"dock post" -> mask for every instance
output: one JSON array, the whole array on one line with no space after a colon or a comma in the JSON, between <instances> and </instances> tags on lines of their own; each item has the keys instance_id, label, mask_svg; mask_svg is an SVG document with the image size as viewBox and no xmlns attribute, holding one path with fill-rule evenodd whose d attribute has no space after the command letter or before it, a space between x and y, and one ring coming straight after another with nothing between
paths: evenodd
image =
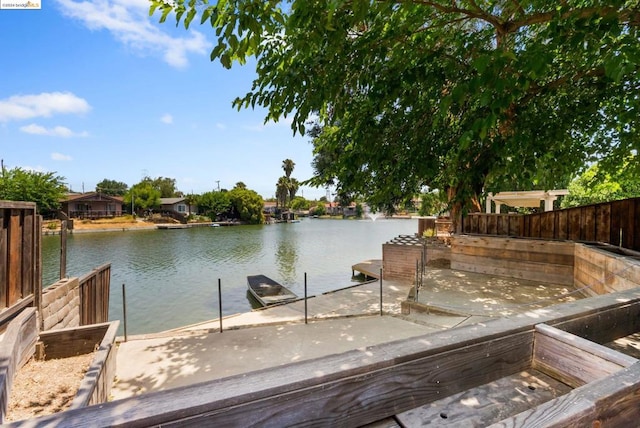
<instances>
[{"instance_id":1,"label":"dock post","mask_svg":"<svg viewBox=\"0 0 640 428\"><path fill-rule=\"evenodd\" d=\"M123 308L123 318L124 338L125 342L127 342L127 326L126 305L126 298L125 285L123 282L122 286L122 290Z\"/></svg>"},{"instance_id":2,"label":"dock post","mask_svg":"<svg viewBox=\"0 0 640 428\"><path fill-rule=\"evenodd\" d=\"M222 317L222 303L221 284L221 280L222 279L218 278L218 291L219 311L219 332L221 333L223 332Z\"/></svg>"},{"instance_id":3,"label":"dock post","mask_svg":"<svg viewBox=\"0 0 640 428\"><path fill-rule=\"evenodd\" d=\"M307 297L307 274L305 271L304 276L304 304L305 320L305 324L308 324L308 316Z\"/></svg>"},{"instance_id":4,"label":"dock post","mask_svg":"<svg viewBox=\"0 0 640 428\"><path fill-rule=\"evenodd\" d=\"M383 270L384 269L380 268L379 283L380 281L380 316L383 316L383 277L382 272L383 274Z\"/></svg>"},{"instance_id":5,"label":"dock post","mask_svg":"<svg viewBox=\"0 0 640 428\"><path fill-rule=\"evenodd\" d=\"M414 301L418 302L418 295L420 286L419 279L419 262L416 258L416 271L415 286Z\"/></svg>"}]
</instances>

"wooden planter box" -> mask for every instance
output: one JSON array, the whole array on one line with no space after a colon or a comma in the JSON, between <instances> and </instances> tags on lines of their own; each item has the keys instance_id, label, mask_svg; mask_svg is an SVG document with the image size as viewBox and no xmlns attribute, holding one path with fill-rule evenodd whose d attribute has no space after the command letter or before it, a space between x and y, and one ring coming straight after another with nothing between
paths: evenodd
<instances>
[{"instance_id":1,"label":"wooden planter box","mask_svg":"<svg viewBox=\"0 0 640 428\"><path fill-rule=\"evenodd\" d=\"M119 321L107 322L109 323L96 324L73 328L49 331L40 333L40 341L43 345L45 359L64 358L96 352L92 362L83 379L76 395L70 407L72 409L83 408L90 405L102 403L108 401L115 374L116 355L117 349L115 342Z\"/></svg>"}]
</instances>

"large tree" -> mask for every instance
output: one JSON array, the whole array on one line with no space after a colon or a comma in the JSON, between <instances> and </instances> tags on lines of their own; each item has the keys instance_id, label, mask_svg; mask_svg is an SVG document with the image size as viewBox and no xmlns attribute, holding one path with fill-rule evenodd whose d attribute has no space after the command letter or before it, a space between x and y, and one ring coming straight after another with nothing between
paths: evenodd
<instances>
[{"instance_id":1,"label":"large tree","mask_svg":"<svg viewBox=\"0 0 640 428\"><path fill-rule=\"evenodd\" d=\"M153 186L151 182L147 180L144 180L132 186L122 199L126 207L132 207L133 213L138 213L142 211L157 209L161 206L160 202L161 192Z\"/></svg>"},{"instance_id":2,"label":"large tree","mask_svg":"<svg viewBox=\"0 0 640 428\"><path fill-rule=\"evenodd\" d=\"M285 4L272 0L229 0L210 5L206 2L152 0L152 12L160 7L163 21L171 11L187 26L197 14L214 28L219 42L210 55L227 67L256 56L257 76L250 92L234 101L237 107L262 106L268 108L268 119L277 120L292 113L294 130L303 132L308 118L316 113L323 131L314 141L315 154L332 160L316 170L315 185L335 181L338 193L358 193L372 204L387 208L405 200L425 185L447 191L454 216L466 205L477 205L481 192L502 190L516 182L522 191L536 187L551 188L585 165L586 161L597 158L605 169L640 147L637 132L640 108L638 69L640 61L640 13L636 0L532 0L524 3L514 0L418 0L396 1L340 0L325 2L293 0Z\"/></svg>"},{"instance_id":3,"label":"large tree","mask_svg":"<svg viewBox=\"0 0 640 428\"><path fill-rule=\"evenodd\" d=\"M198 198L198 210L211 218L211 220L220 220L227 217L230 213L232 206L228 191L213 191L209 192L206 192Z\"/></svg>"},{"instance_id":4,"label":"large tree","mask_svg":"<svg viewBox=\"0 0 640 428\"><path fill-rule=\"evenodd\" d=\"M232 206L232 209L236 217L242 221L251 224L260 224L264 222L264 214L263 216L264 203L263 198L256 192L245 187L247 186L239 186L240 182L233 189L228 192L228 196Z\"/></svg>"},{"instance_id":5,"label":"large tree","mask_svg":"<svg viewBox=\"0 0 640 428\"><path fill-rule=\"evenodd\" d=\"M12 169L8 169L3 166L0 172L0 200L6 200L35 202L38 212L44 216L52 216L60 208L61 202L65 195L67 189L64 183L64 177L59 176L54 172L42 172L26 170L18 167Z\"/></svg>"},{"instance_id":6,"label":"large tree","mask_svg":"<svg viewBox=\"0 0 640 428\"><path fill-rule=\"evenodd\" d=\"M128 184L114 180L104 179L96 185L96 192L97 192L112 196L122 196L126 193L128 189Z\"/></svg>"}]
</instances>

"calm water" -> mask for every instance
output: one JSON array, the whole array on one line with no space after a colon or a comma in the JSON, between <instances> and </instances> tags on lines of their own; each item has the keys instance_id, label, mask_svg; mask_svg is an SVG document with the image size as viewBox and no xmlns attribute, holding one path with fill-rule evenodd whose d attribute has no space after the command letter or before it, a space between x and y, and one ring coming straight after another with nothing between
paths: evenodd
<instances>
[{"instance_id":1,"label":"calm water","mask_svg":"<svg viewBox=\"0 0 640 428\"><path fill-rule=\"evenodd\" d=\"M156 332L219 317L217 286L219 278L222 284L223 316L248 311L252 308L246 292L246 275L264 274L285 285L300 296L304 295L304 272L308 278L308 294L313 295L352 284L351 266L365 259L382 259L382 244L401 234L413 234L417 232L417 220L388 220L384 219L353 221L306 219L299 223L256 226L206 227L173 230L85 233L68 235L67 272L69 276L80 276L105 263L111 262L110 319L122 319L122 283L126 284L128 334ZM59 273L59 236L43 236L43 284L48 285L56 281Z\"/></svg>"}]
</instances>

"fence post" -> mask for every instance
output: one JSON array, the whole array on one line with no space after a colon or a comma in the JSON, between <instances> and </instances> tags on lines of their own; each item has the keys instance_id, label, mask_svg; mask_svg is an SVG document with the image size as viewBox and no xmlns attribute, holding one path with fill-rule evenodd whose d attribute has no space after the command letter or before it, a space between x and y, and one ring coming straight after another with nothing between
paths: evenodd
<instances>
[{"instance_id":1,"label":"fence post","mask_svg":"<svg viewBox=\"0 0 640 428\"><path fill-rule=\"evenodd\" d=\"M383 316L383 274L382 276L383 271L381 267L380 270L379 280L380 284L380 316Z\"/></svg>"},{"instance_id":2,"label":"fence post","mask_svg":"<svg viewBox=\"0 0 640 428\"><path fill-rule=\"evenodd\" d=\"M219 277L218 282L218 291L219 311L219 328L221 334L223 332L222 317L222 301L221 284L221 280Z\"/></svg>"},{"instance_id":3,"label":"fence post","mask_svg":"<svg viewBox=\"0 0 640 428\"><path fill-rule=\"evenodd\" d=\"M123 308L123 321L124 333L125 343L127 340L127 325L126 304L126 296L125 285L123 282L122 286L122 290Z\"/></svg>"},{"instance_id":4,"label":"fence post","mask_svg":"<svg viewBox=\"0 0 640 428\"><path fill-rule=\"evenodd\" d=\"M304 276L304 304L305 320L305 324L308 324L308 316L307 297L307 274L305 271Z\"/></svg>"}]
</instances>

